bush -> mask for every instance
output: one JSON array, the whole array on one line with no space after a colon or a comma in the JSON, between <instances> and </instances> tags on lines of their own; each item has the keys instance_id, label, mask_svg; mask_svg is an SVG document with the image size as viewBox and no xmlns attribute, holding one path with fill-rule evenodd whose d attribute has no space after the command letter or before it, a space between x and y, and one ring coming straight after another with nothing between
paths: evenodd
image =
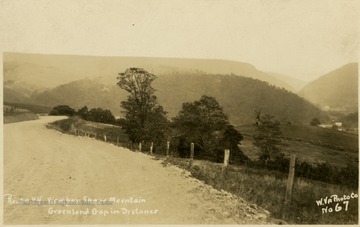
<instances>
[{"instance_id":1,"label":"bush","mask_svg":"<svg viewBox=\"0 0 360 227\"><path fill-rule=\"evenodd\" d=\"M114 116L111 112L110 110L105 110L101 108L94 108L89 111L86 105L84 107L78 110L77 115L78 115L83 119L89 121L97 122L102 123L112 124L116 124L116 120Z\"/></svg>"},{"instance_id":2,"label":"bush","mask_svg":"<svg viewBox=\"0 0 360 227\"><path fill-rule=\"evenodd\" d=\"M50 115L61 116L65 115L66 116L73 116L75 114L75 110L72 108L66 105L61 105L54 107L49 114Z\"/></svg>"},{"instance_id":3,"label":"bush","mask_svg":"<svg viewBox=\"0 0 360 227\"><path fill-rule=\"evenodd\" d=\"M317 118L313 118L310 123L311 126L317 126L321 124L320 120Z\"/></svg>"}]
</instances>

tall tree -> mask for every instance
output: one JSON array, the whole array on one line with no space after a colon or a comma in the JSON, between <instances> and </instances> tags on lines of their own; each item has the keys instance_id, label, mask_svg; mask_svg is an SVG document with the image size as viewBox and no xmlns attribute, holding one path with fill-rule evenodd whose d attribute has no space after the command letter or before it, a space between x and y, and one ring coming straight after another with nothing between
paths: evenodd
<instances>
[{"instance_id":1,"label":"tall tree","mask_svg":"<svg viewBox=\"0 0 360 227\"><path fill-rule=\"evenodd\" d=\"M261 151L261 154L259 158L261 162L262 161L267 165L268 160L274 160L282 155L281 150L280 152L279 146L281 143L281 137L280 122L274 119L274 117L268 114L262 115L260 110L255 112L256 118L255 128L254 141L255 146L259 147Z\"/></svg>"},{"instance_id":2,"label":"tall tree","mask_svg":"<svg viewBox=\"0 0 360 227\"><path fill-rule=\"evenodd\" d=\"M121 106L124 110L124 117L120 122L122 126L132 142L149 141L155 139L164 138L167 131L167 124L166 113L161 106L157 104L157 99L154 94L155 90L150 84L156 79L156 76L141 68L128 68L124 73L119 73L117 85L129 93L127 100L121 102ZM161 122L159 124L155 121ZM158 140L153 142L159 142Z\"/></svg>"},{"instance_id":3,"label":"tall tree","mask_svg":"<svg viewBox=\"0 0 360 227\"><path fill-rule=\"evenodd\" d=\"M183 139L182 142L184 142L184 138L187 142L194 142L198 150L197 157L200 158L209 159L215 161L221 161L223 154L223 149L230 149L236 147L234 151L241 153L240 155L243 155L237 146L242 138L241 134L234 129L230 124L227 117L222 108L215 98L208 96L202 96L200 100L190 103L184 103L180 112L174 119L174 125L182 135ZM232 155L236 156L237 152Z\"/></svg>"}]
</instances>

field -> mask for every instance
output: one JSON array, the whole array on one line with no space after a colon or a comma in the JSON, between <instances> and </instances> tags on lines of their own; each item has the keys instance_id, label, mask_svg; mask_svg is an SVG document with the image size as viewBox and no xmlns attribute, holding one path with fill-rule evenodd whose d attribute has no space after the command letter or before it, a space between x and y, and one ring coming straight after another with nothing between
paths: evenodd
<instances>
[{"instance_id":1,"label":"field","mask_svg":"<svg viewBox=\"0 0 360 227\"><path fill-rule=\"evenodd\" d=\"M339 168L346 167L348 163L358 164L358 136L354 134L316 127L291 125L282 125L281 129L283 138L281 148L286 155L296 154L297 159L311 163L321 162L319 163L327 162ZM254 132L254 127L251 125L237 126L237 128L244 136L244 140L242 141L240 146L244 153L252 159L256 159L260 151L252 144L253 140L252 136Z\"/></svg>"}]
</instances>

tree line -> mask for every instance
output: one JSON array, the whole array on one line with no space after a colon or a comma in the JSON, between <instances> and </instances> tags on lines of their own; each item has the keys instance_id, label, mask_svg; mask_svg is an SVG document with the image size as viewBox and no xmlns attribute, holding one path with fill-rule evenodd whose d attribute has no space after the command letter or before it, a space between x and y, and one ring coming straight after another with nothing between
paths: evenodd
<instances>
[{"instance_id":1,"label":"tree line","mask_svg":"<svg viewBox=\"0 0 360 227\"><path fill-rule=\"evenodd\" d=\"M58 105L51 110L49 114L50 115L59 116L57 115L74 116L78 116L85 120L90 121L109 124L119 124L116 120L114 115L112 114L110 110L105 110L101 108L93 108L89 110L87 106L85 106L81 108L77 111L67 105Z\"/></svg>"}]
</instances>

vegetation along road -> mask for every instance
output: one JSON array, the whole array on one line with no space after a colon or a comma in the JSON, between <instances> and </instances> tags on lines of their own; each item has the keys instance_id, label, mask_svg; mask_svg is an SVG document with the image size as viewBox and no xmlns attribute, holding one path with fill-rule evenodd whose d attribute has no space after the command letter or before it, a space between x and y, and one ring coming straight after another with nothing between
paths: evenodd
<instances>
[{"instance_id":1,"label":"vegetation along road","mask_svg":"<svg viewBox=\"0 0 360 227\"><path fill-rule=\"evenodd\" d=\"M38 120L14 123L4 125L4 224L159 224L264 224L275 223L268 212L229 193L217 190L191 177L188 172L173 166L163 166L160 162L145 154L133 152L124 148L85 137L77 137L46 128L47 123L63 118L64 117L42 117Z\"/></svg>"}]
</instances>

